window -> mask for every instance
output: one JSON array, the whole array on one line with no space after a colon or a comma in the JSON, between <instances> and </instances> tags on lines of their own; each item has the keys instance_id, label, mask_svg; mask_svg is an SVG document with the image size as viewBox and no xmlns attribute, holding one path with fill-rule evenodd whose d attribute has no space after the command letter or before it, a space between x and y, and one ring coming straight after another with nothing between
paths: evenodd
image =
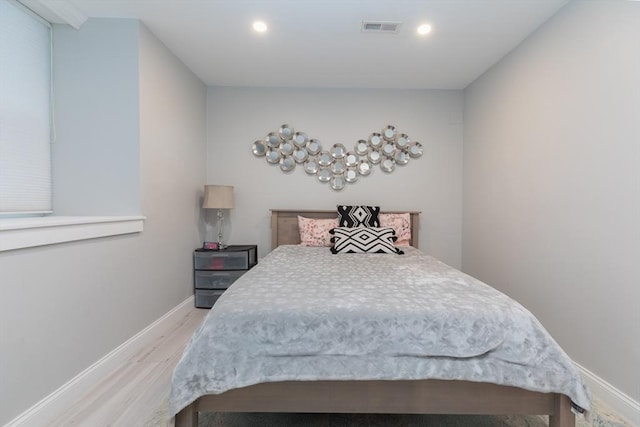
<instances>
[{"instance_id":1,"label":"window","mask_svg":"<svg viewBox=\"0 0 640 427\"><path fill-rule=\"evenodd\" d=\"M48 213L52 211L51 194L51 44L50 26L45 22L11 0L0 0L0 214Z\"/></svg>"},{"instance_id":2,"label":"window","mask_svg":"<svg viewBox=\"0 0 640 427\"><path fill-rule=\"evenodd\" d=\"M52 212L52 177L51 130L52 126L51 31L49 24L14 0L0 0L0 252L88 239L142 232L144 216L70 216L38 215ZM72 13L74 28L78 29L85 20ZM46 9L57 2L50 1Z\"/></svg>"}]
</instances>

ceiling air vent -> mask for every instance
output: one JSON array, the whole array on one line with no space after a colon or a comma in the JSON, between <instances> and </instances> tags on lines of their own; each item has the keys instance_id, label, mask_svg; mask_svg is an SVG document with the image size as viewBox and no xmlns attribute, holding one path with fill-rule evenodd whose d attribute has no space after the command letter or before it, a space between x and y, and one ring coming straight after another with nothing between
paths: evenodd
<instances>
[{"instance_id":1,"label":"ceiling air vent","mask_svg":"<svg viewBox=\"0 0 640 427\"><path fill-rule=\"evenodd\" d=\"M362 21L362 32L375 33L397 33L402 22L382 21Z\"/></svg>"}]
</instances>

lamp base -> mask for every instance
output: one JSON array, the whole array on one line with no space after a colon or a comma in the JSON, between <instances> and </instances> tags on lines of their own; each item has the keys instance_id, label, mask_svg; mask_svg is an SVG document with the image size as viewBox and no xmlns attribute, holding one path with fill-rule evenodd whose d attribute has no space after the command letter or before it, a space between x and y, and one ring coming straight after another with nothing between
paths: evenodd
<instances>
[{"instance_id":1,"label":"lamp base","mask_svg":"<svg viewBox=\"0 0 640 427\"><path fill-rule=\"evenodd\" d=\"M222 209L218 209L217 218L218 216L218 250L222 250L228 247L229 246L224 243L223 242L223 214Z\"/></svg>"}]
</instances>

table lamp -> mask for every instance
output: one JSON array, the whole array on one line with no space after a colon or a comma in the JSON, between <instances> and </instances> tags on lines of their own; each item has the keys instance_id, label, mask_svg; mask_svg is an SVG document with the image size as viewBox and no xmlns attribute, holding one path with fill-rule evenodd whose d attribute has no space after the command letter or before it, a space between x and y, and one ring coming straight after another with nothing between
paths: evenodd
<instances>
[{"instance_id":1,"label":"table lamp","mask_svg":"<svg viewBox=\"0 0 640 427\"><path fill-rule=\"evenodd\" d=\"M204 199L202 207L205 209L217 209L218 227L218 249L223 249L227 247L223 242L223 214L222 209L229 209L233 208L233 186L211 185L205 185L205 190Z\"/></svg>"}]
</instances>

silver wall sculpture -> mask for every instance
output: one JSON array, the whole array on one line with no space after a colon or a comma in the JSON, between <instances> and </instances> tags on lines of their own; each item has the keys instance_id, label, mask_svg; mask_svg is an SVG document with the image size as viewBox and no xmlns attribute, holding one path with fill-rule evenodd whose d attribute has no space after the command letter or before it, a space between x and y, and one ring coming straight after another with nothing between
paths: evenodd
<instances>
[{"instance_id":1,"label":"silver wall sculpture","mask_svg":"<svg viewBox=\"0 0 640 427\"><path fill-rule=\"evenodd\" d=\"M306 173L315 176L320 183L329 183L330 188L335 191L340 191L348 184L353 184L361 177L370 175L377 164L384 173L392 173L397 166L407 165L411 159L421 158L424 148L419 142L411 140L408 135L398 132L394 126L388 125L379 132L371 133L367 140L358 140L350 151L341 143L335 143L325 151L318 139L310 139L305 132L296 132L291 125L284 124L275 132L271 132L263 139L255 141L252 146L252 153L258 157L265 157L268 163L279 166L284 173L292 172L299 163Z\"/></svg>"}]
</instances>

